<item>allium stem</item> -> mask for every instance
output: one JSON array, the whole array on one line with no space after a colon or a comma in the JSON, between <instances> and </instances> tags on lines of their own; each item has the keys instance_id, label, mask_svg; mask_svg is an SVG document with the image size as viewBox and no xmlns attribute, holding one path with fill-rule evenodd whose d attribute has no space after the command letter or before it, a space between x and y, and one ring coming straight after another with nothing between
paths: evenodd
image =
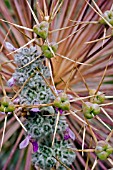
<instances>
[{"instance_id":1,"label":"allium stem","mask_svg":"<svg viewBox=\"0 0 113 170\"><path fill-rule=\"evenodd\" d=\"M10 27L4 39L4 40L0 49L0 53L1 53L4 46L4 44L11 30L11 27Z\"/></svg>"},{"instance_id":2,"label":"allium stem","mask_svg":"<svg viewBox=\"0 0 113 170\"><path fill-rule=\"evenodd\" d=\"M14 114L14 115L17 120L22 127L25 131L26 133L27 131L27 130L22 123L15 113Z\"/></svg>"},{"instance_id":3,"label":"allium stem","mask_svg":"<svg viewBox=\"0 0 113 170\"><path fill-rule=\"evenodd\" d=\"M92 5L91 6L87 0L85 0L88 4L100 17L107 23L110 28L112 28L112 25L101 15L103 14L101 14L95 10L95 9ZM93 2L94 2L94 1L93 0Z\"/></svg>"},{"instance_id":4,"label":"allium stem","mask_svg":"<svg viewBox=\"0 0 113 170\"><path fill-rule=\"evenodd\" d=\"M83 150L84 150L84 146L85 138L86 129L86 125L84 125L83 135L82 146L82 150ZM82 157L83 155L84 157L84 152L82 151Z\"/></svg>"},{"instance_id":5,"label":"allium stem","mask_svg":"<svg viewBox=\"0 0 113 170\"><path fill-rule=\"evenodd\" d=\"M5 20L1 19L0 20L4 22L9 23L9 24L19 28L33 32L33 30L29 28L15 24Z\"/></svg>"},{"instance_id":6,"label":"allium stem","mask_svg":"<svg viewBox=\"0 0 113 170\"><path fill-rule=\"evenodd\" d=\"M105 109L101 107L101 109L106 116L107 117L108 117L109 121L110 119L112 123L113 121L113 120L105 110Z\"/></svg>"},{"instance_id":7,"label":"allium stem","mask_svg":"<svg viewBox=\"0 0 113 170\"><path fill-rule=\"evenodd\" d=\"M98 162L97 158L96 158L92 167L91 170L95 170L94 169L96 166Z\"/></svg>"},{"instance_id":8,"label":"allium stem","mask_svg":"<svg viewBox=\"0 0 113 170\"><path fill-rule=\"evenodd\" d=\"M113 128L112 130L108 136L107 135L106 142L108 142L109 141L113 134Z\"/></svg>"},{"instance_id":9,"label":"allium stem","mask_svg":"<svg viewBox=\"0 0 113 170\"><path fill-rule=\"evenodd\" d=\"M70 37L76 33L84 29L87 25L86 25L84 26L79 29L75 31L71 34L67 36L67 37L63 39L56 43L59 44L63 42Z\"/></svg>"},{"instance_id":10,"label":"allium stem","mask_svg":"<svg viewBox=\"0 0 113 170\"><path fill-rule=\"evenodd\" d=\"M60 114L59 110L57 116L56 121L55 128L53 136L52 144L52 148L53 147L55 139L57 128L58 123Z\"/></svg>"},{"instance_id":11,"label":"allium stem","mask_svg":"<svg viewBox=\"0 0 113 170\"><path fill-rule=\"evenodd\" d=\"M6 127L7 119L7 115L5 116L4 125L3 132L1 142L0 149L0 153L3 145L3 143L4 138Z\"/></svg>"},{"instance_id":12,"label":"allium stem","mask_svg":"<svg viewBox=\"0 0 113 170\"><path fill-rule=\"evenodd\" d=\"M6 55L10 55L16 52L17 52L27 46L35 41L35 38L31 40L27 43L14 51L13 51Z\"/></svg>"},{"instance_id":13,"label":"allium stem","mask_svg":"<svg viewBox=\"0 0 113 170\"><path fill-rule=\"evenodd\" d=\"M30 5L28 1L26 0L26 1L31 12L36 23L37 24L39 24L39 22L35 14Z\"/></svg>"},{"instance_id":14,"label":"allium stem","mask_svg":"<svg viewBox=\"0 0 113 170\"><path fill-rule=\"evenodd\" d=\"M0 75L0 82L4 96L6 96L6 92L4 87L2 79L2 75Z\"/></svg>"},{"instance_id":15,"label":"allium stem","mask_svg":"<svg viewBox=\"0 0 113 170\"><path fill-rule=\"evenodd\" d=\"M101 119L97 116L96 115L97 120L101 122L110 132L111 130L112 129L108 127L110 126L106 126L108 125L101 120L103 119Z\"/></svg>"}]
</instances>

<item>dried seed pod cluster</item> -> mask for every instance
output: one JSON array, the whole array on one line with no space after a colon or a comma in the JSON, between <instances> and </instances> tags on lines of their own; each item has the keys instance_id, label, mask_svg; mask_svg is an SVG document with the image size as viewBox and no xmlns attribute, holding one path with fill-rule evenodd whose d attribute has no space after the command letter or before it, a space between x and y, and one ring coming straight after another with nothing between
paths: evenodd
<instances>
[{"instance_id":1,"label":"dried seed pod cluster","mask_svg":"<svg viewBox=\"0 0 113 170\"><path fill-rule=\"evenodd\" d=\"M0 104L0 112L8 113L9 112L13 112L15 110L15 106L14 105L11 101L7 96L5 96L1 99Z\"/></svg>"},{"instance_id":2,"label":"dried seed pod cluster","mask_svg":"<svg viewBox=\"0 0 113 170\"><path fill-rule=\"evenodd\" d=\"M33 30L40 38L45 39L46 39L48 35L49 23L45 21L43 21L39 24L34 26L33 29Z\"/></svg>"},{"instance_id":3,"label":"dried seed pod cluster","mask_svg":"<svg viewBox=\"0 0 113 170\"><path fill-rule=\"evenodd\" d=\"M53 42L52 41L49 45L47 44L42 45L42 47L41 48L43 53L46 58L50 58L54 57L54 53L57 51L58 47L57 43Z\"/></svg>"},{"instance_id":4,"label":"dried seed pod cluster","mask_svg":"<svg viewBox=\"0 0 113 170\"><path fill-rule=\"evenodd\" d=\"M113 153L113 147L109 145L106 141L99 141L97 144L96 149L95 147L95 152L99 159L102 160L106 160L109 156L109 155Z\"/></svg>"},{"instance_id":5,"label":"dried seed pod cluster","mask_svg":"<svg viewBox=\"0 0 113 170\"><path fill-rule=\"evenodd\" d=\"M100 104L104 102L105 98L105 97L104 93L99 91L98 90L97 94L95 89L91 89L89 92L89 95L92 96L94 97L92 97L90 98L90 102ZM96 92L96 96L95 94ZM95 96L93 96L93 95L94 95Z\"/></svg>"},{"instance_id":6,"label":"dried seed pod cluster","mask_svg":"<svg viewBox=\"0 0 113 170\"><path fill-rule=\"evenodd\" d=\"M99 114L100 112L100 108L98 104L94 104L90 102L87 102L83 103L82 107L84 116L85 118L90 119L94 117L94 116Z\"/></svg>"},{"instance_id":7,"label":"dried seed pod cluster","mask_svg":"<svg viewBox=\"0 0 113 170\"><path fill-rule=\"evenodd\" d=\"M65 110L69 110L70 108L70 103L68 97L65 93L60 93L58 97L54 100L54 106L60 109Z\"/></svg>"},{"instance_id":8,"label":"dried seed pod cluster","mask_svg":"<svg viewBox=\"0 0 113 170\"><path fill-rule=\"evenodd\" d=\"M113 27L113 11L112 10L108 10L104 12L103 16ZM99 21L100 23L106 25L106 22L102 17Z\"/></svg>"}]
</instances>

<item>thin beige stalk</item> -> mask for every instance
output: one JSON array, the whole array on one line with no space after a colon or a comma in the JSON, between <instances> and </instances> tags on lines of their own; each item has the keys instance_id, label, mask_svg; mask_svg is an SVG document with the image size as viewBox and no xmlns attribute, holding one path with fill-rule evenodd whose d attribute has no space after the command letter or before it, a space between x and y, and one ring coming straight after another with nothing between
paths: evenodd
<instances>
[{"instance_id":1,"label":"thin beige stalk","mask_svg":"<svg viewBox=\"0 0 113 170\"><path fill-rule=\"evenodd\" d=\"M6 127L7 119L7 115L5 115L4 125L2 137L0 147L0 153L3 145L4 138Z\"/></svg>"},{"instance_id":2,"label":"thin beige stalk","mask_svg":"<svg viewBox=\"0 0 113 170\"><path fill-rule=\"evenodd\" d=\"M31 40L27 43L14 51L11 52L6 55L10 55L14 53L19 51L28 45L34 42L35 42L35 38Z\"/></svg>"},{"instance_id":3,"label":"thin beige stalk","mask_svg":"<svg viewBox=\"0 0 113 170\"><path fill-rule=\"evenodd\" d=\"M85 139L86 129L86 125L84 125L83 134L82 146L82 150L85 150L84 149L84 145ZM84 152L82 151L82 156L84 156Z\"/></svg>"},{"instance_id":4,"label":"thin beige stalk","mask_svg":"<svg viewBox=\"0 0 113 170\"><path fill-rule=\"evenodd\" d=\"M36 23L37 24L39 24L39 22L35 14L30 5L28 1L26 0L26 1L31 12Z\"/></svg>"},{"instance_id":5,"label":"thin beige stalk","mask_svg":"<svg viewBox=\"0 0 113 170\"><path fill-rule=\"evenodd\" d=\"M54 143L57 130L58 123L60 114L60 112L58 110L56 121L54 133L53 135L52 146L53 148Z\"/></svg>"},{"instance_id":6,"label":"thin beige stalk","mask_svg":"<svg viewBox=\"0 0 113 170\"><path fill-rule=\"evenodd\" d=\"M102 119L100 119L97 115L95 116L97 120L101 122L110 132L111 130L111 129L107 124L102 121Z\"/></svg>"},{"instance_id":7,"label":"thin beige stalk","mask_svg":"<svg viewBox=\"0 0 113 170\"><path fill-rule=\"evenodd\" d=\"M19 123L21 125L25 132L27 132L27 130L23 124L15 113L13 113L14 116Z\"/></svg>"},{"instance_id":8,"label":"thin beige stalk","mask_svg":"<svg viewBox=\"0 0 113 170\"><path fill-rule=\"evenodd\" d=\"M92 167L91 170L94 170L98 162L97 158L96 158Z\"/></svg>"},{"instance_id":9,"label":"thin beige stalk","mask_svg":"<svg viewBox=\"0 0 113 170\"><path fill-rule=\"evenodd\" d=\"M33 32L33 29L28 28L23 26L21 26L17 24L12 23L8 21L1 19L0 20L4 22L9 23L9 24L14 26L28 31Z\"/></svg>"}]
</instances>

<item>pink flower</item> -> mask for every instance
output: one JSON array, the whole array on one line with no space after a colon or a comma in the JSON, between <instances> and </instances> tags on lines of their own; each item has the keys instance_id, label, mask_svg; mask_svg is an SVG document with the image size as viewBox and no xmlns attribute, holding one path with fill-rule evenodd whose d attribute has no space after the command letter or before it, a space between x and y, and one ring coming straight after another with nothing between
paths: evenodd
<instances>
[{"instance_id":1,"label":"pink flower","mask_svg":"<svg viewBox=\"0 0 113 170\"><path fill-rule=\"evenodd\" d=\"M33 140L29 141L32 143L33 148L33 152L37 152L38 150L38 143L35 141L31 141Z\"/></svg>"},{"instance_id":2,"label":"pink flower","mask_svg":"<svg viewBox=\"0 0 113 170\"><path fill-rule=\"evenodd\" d=\"M0 114L7 114L4 112L0 112ZM6 113L9 114L11 114L11 112Z\"/></svg>"},{"instance_id":3,"label":"pink flower","mask_svg":"<svg viewBox=\"0 0 113 170\"><path fill-rule=\"evenodd\" d=\"M29 134L19 145L20 150L21 149L26 148L29 144L31 137Z\"/></svg>"},{"instance_id":4,"label":"pink flower","mask_svg":"<svg viewBox=\"0 0 113 170\"><path fill-rule=\"evenodd\" d=\"M18 97L15 99L14 99L13 103L16 104L18 104L20 102L20 98Z\"/></svg>"},{"instance_id":5,"label":"pink flower","mask_svg":"<svg viewBox=\"0 0 113 170\"><path fill-rule=\"evenodd\" d=\"M16 79L14 79L13 77L11 78L7 81L8 86L11 87L15 85L16 81Z\"/></svg>"},{"instance_id":6,"label":"pink flower","mask_svg":"<svg viewBox=\"0 0 113 170\"><path fill-rule=\"evenodd\" d=\"M7 49L11 51L15 51L17 48L14 47L11 43L7 42L5 42L5 45Z\"/></svg>"},{"instance_id":7,"label":"pink flower","mask_svg":"<svg viewBox=\"0 0 113 170\"><path fill-rule=\"evenodd\" d=\"M62 115L64 111L63 110L56 107L55 110L58 112L59 111L61 115Z\"/></svg>"},{"instance_id":8,"label":"pink flower","mask_svg":"<svg viewBox=\"0 0 113 170\"><path fill-rule=\"evenodd\" d=\"M31 142L33 147L33 151L36 152L37 152L38 148L38 144L37 141L33 140L29 134L27 137L26 135L26 138L19 144L19 148L22 149L26 148L29 144Z\"/></svg>"},{"instance_id":9,"label":"pink flower","mask_svg":"<svg viewBox=\"0 0 113 170\"><path fill-rule=\"evenodd\" d=\"M33 108L29 111L36 112L40 112L39 108Z\"/></svg>"},{"instance_id":10,"label":"pink flower","mask_svg":"<svg viewBox=\"0 0 113 170\"><path fill-rule=\"evenodd\" d=\"M72 130L68 127L65 132L64 135L64 140L67 140L71 138L73 140L75 140L75 135Z\"/></svg>"}]
</instances>

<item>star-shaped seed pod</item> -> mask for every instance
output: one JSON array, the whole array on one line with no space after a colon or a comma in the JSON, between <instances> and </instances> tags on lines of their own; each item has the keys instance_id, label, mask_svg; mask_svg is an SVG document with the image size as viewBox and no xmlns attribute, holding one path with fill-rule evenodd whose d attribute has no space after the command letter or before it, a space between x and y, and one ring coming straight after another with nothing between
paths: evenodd
<instances>
[{"instance_id":1,"label":"star-shaped seed pod","mask_svg":"<svg viewBox=\"0 0 113 170\"><path fill-rule=\"evenodd\" d=\"M96 96L90 98L90 102L100 104L104 102L105 98L105 96L103 92L98 91L96 94ZM96 90L95 89L91 89L89 92L89 94L90 96L95 95Z\"/></svg>"},{"instance_id":2,"label":"star-shaped seed pod","mask_svg":"<svg viewBox=\"0 0 113 170\"><path fill-rule=\"evenodd\" d=\"M46 44L42 45L42 47L41 48L43 53L46 58L50 58L54 57L53 53L57 53L56 52L58 48L58 47L57 43L53 42L51 42L50 45ZM51 49L50 50L50 48L51 48ZM53 51L53 52L52 53L52 51Z\"/></svg>"},{"instance_id":3,"label":"star-shaped seed pod","mask_svg":"<svg viewBox=\"0 0 113 170\"><path fill-rule=\"evenodd\" d=\"M83 103L82 107L84 116L85 118L90 119L94 117L96 115L100 113L100 108L98 104L94 104L89 102L84 102L86 103Z\"/></svg>"},{"instance_id":4,"label":"star-shaped seed pod","mask_svg":"<svg viewBox=\"0 0 113 170\"><path fill-rule=\"evenodd\" d=\"M49 23L45 21L42 21L39 25L35 25L33 28L33 30L40 38L45 39L46 39L48 35Z\"/></svg>"},{"instance_id":5,"label":"star-shaped seed pod","mask_svg":"<svg viewBox=\"0 0 113 170\"><path fill-rule=\"evenodd\" d=\"M113 153L113 148L110 146L112 145L110 145L105 141L99 141L97 144L96 149L95 147L95 152L97 156L100 160L106 160L109 156L109 155Z\"/></svg>"},{"instance_id":6,"label":"star-shaped seed pod","mask_svg":"<svg viewBox=\"0 0 113 170\"><path fill-rule=\"evenodd\" d=\"M54 106L63 110L70 110L70 103L68 97L65 93L60 93L58 97L54 100Z\"/></svg>"},{"instance_id":7,"label":"star-shaped seed pod","mask_svg":"<svg viewBox=\"0 0 113 170\"><path fill-rule=\"evenodd\" d=\"M106 13L103 14L103 16L113 27L113 11L112 10L108 10L104 12ZM106 22L102 17L99 21L100 23L106 25Z\"/></svg>"}]
</instances>

